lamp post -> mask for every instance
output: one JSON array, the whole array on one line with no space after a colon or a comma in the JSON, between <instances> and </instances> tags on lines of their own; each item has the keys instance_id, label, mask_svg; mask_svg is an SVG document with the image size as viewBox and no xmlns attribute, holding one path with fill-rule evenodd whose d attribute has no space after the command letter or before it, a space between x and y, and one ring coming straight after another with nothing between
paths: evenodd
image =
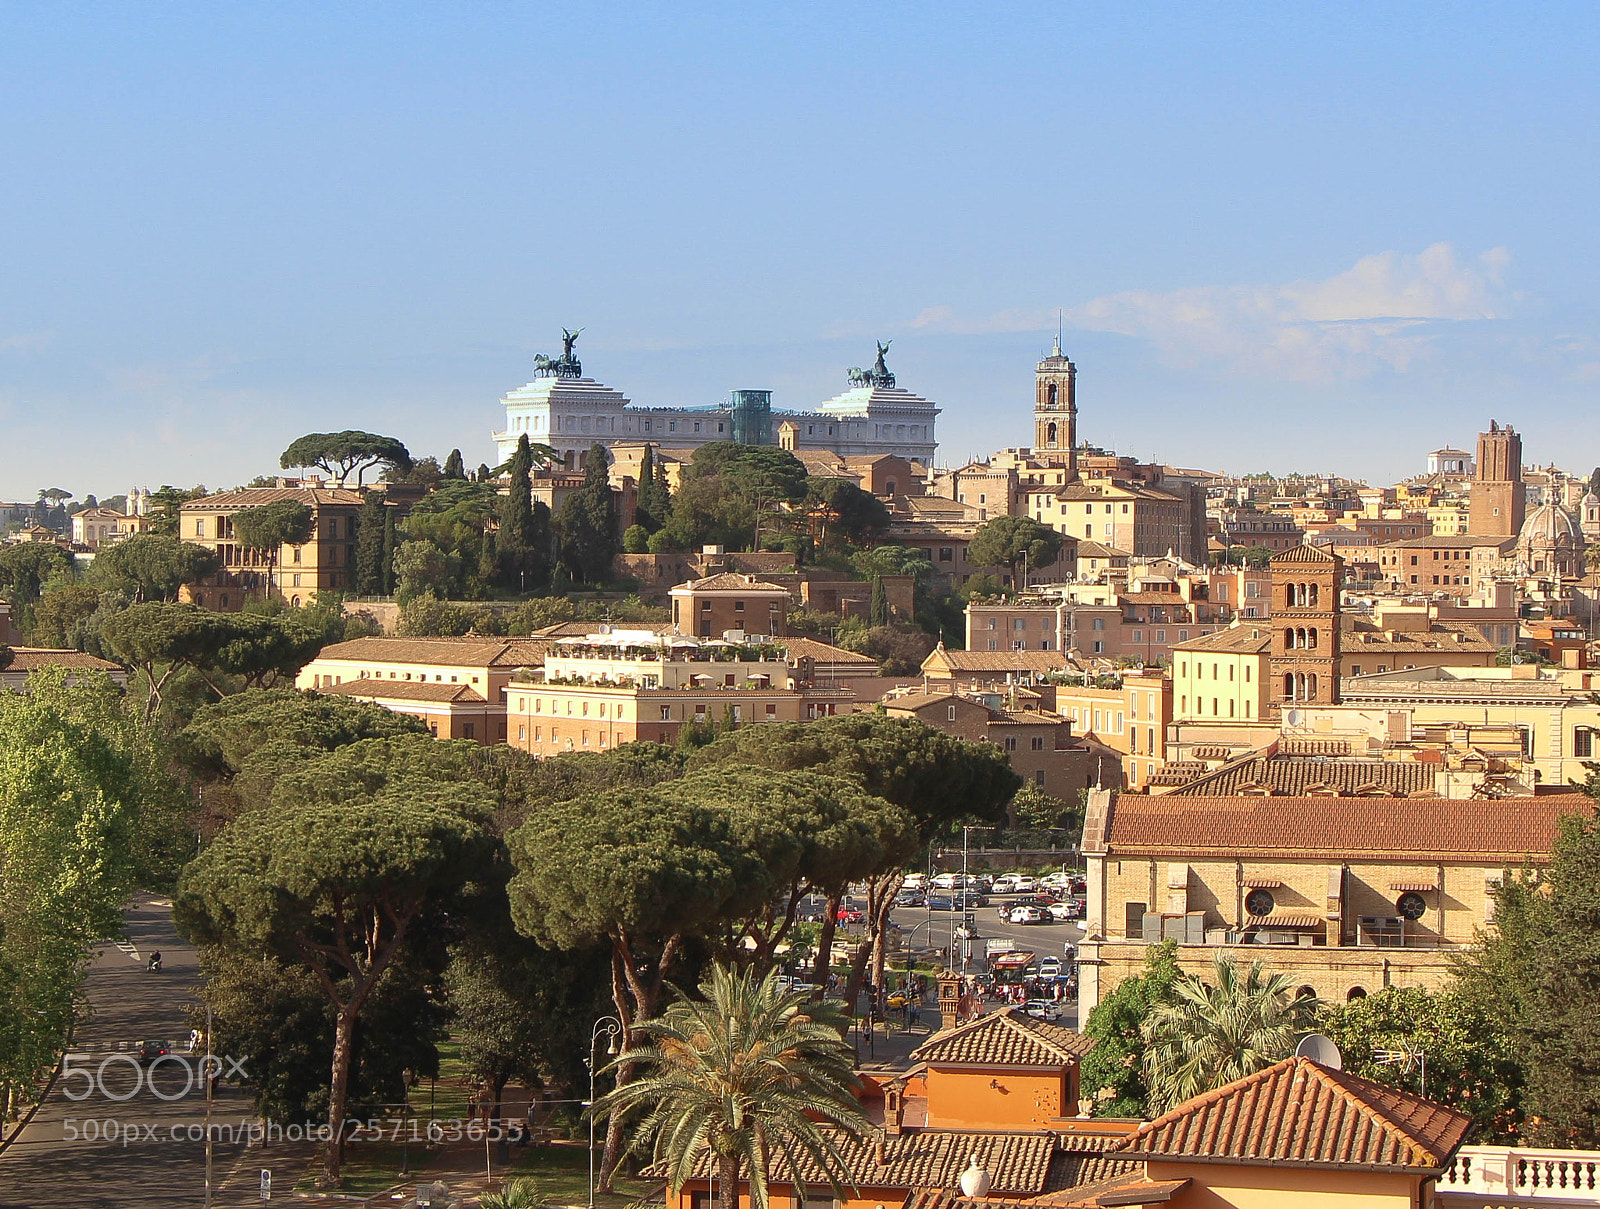
<instances>
[{"instance_id":1,"label":"lamp post","mask_svg":"<svg viewBox=\"0 0 1600 1209\"><path fill-rule=\"evenodd\" d=\"M594 1209L595 1199L595 1118L594 1113L596 1066L599 1039L602 1035L608 1037L607 1054L613 1057L617 1052L617 1039L623 1029L619 1018L605 1015L595 1022L591 1034L591 1043L588 1063L589 1071L589 1098L586 1104L589 1116L589 1152L588 1207Z\"/></svg>"}]
</instances>

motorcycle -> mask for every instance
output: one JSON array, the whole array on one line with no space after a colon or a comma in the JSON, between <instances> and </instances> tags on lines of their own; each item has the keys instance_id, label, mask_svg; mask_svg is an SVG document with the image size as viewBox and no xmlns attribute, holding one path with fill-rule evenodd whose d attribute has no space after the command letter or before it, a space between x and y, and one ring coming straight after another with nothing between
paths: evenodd
<instances>
[{"instance_id":1,"label":"motorcycle","mask_svg":"<svg viewBox=\"0 0 1600 1209\"><path fill-rule=\"evenodd\" d=\"M148 972L152 973L156 973L160 972L162 959L161 954L158 952L151 954L148 965Z\"/></svg>"}]
</instances>

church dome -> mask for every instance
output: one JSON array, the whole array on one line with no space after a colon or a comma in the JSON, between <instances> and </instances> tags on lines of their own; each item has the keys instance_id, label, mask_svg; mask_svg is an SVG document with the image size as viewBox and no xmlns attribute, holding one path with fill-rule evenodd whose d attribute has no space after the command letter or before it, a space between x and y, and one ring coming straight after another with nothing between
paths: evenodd
<instances>
[{"instance_id":1,"label":"church dome","mask_svg":"<svg viewBox=\"0 0 1600 1209\"><path fill-rule=\"evenodd\" d=\"M1583 545L1584 538L1578 517L1561 504L1552 501L1544 504L1528 513L1517 543L1522 548L1547 549L1569 544Z\"/></svg>"}]
</instances>

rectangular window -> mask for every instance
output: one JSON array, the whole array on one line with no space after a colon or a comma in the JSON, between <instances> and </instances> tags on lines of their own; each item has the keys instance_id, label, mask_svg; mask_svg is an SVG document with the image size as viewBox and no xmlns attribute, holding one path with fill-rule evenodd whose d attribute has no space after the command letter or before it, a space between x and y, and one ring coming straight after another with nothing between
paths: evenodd
<instances>
[{"instance_id":1,"label":"rectangular window","mask_svg":"<svg viewBox=\"0 0 1600 1209\"><path fill-rule=\"evenodd\" d=\"M1004 741L1004 749L1008 752L1013 752L1017 750L1017 739L1013 736L1007 736Z\"/></svg>"}]
</instances>

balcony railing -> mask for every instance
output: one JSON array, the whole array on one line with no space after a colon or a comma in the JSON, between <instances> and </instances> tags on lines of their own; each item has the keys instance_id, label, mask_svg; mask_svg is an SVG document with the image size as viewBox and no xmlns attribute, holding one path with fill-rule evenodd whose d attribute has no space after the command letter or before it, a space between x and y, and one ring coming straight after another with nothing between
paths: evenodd
<instances>
[{"instance_id":1,"label":"balcony railing","mask_svg":"<svg viewBox=\"0 0 1600 1209\"><path fill-rule=\"evenodd\" d=\"M1532 1149L1504 1146L1467 1146L1460 1149L1435 1186L1442 1203L1505 1205L1535 1204L1600 1206L1600 1151Z\"/></svg>"}]
</instances>

